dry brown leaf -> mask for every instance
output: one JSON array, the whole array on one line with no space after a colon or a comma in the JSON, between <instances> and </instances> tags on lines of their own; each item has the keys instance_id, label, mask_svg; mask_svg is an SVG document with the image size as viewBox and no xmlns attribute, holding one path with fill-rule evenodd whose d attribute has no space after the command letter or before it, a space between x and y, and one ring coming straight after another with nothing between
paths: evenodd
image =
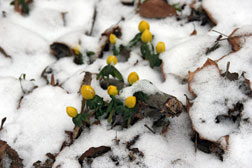
<instances>
[{"instance_id":1,"label":"dry brown leaf","mask_svg":"<svg viewBox=\"0 0 252 168\"><path fill-rule=\"evenodd\" d=\"M164 18L170 16L177 16L176 9L172 7L172 6L167 3L167 1L163 0L148 0L144 2L143 2L140 7L140 15L141 17L150 18Z\"/></svg>"},{"instance_id":2,"label":"dry brown leaf","mask_svg":"<svg viewBox=\"0 0 252 168\"><path fill-rule=\"evenodd\" d=\"M11 164L12 168L22 168L24 167L22 161L22 160L19 156L17 152L8 145L7 142L0 140L0 167L4 166L2 164L2 159L3 161L4 157L8 157L11 161Z\"/></svg>"},{"instance_id":3,"label":"dry brown leaf","mask_svg":"<svg viewBox=\"0 0 252 168\"><path fill-rule=\"evenodd\" d=\"M231 46L232 46L232 50L235 52L239 50L240 50L241 46L240 45L240 41L238 36L234 36L235 32L240 28L236 28L229 36L228 41Z\"/></svg>"},{"instance_id":4,"label":"dry brown leaf","mask_svg":"<svg viewBox=\"0 0 252 168\"><path fill-rule=\"evenodd\" d=\"M98 147L92 147L90 148L82 154L79 158L79 162L82 164L85 158L95 158L101 156L109 151L111 151L111 147L105 146L102 146Z\"/></svg>"},{"instance_id":5,"label":"dry brown leaf","mask_svg":"<svg viewBox=\"0 0 252 168\"><path fill-rule=\"evenodd\" d=\"M232 50L235 52L240 50L243 44L243 43L246 39L247 38L252 36L252 33L247 33L236 35L236 34L239 29L240 28L236 28L228 37L228 41L231 46L232 46Z\"/></svg>"},{"instance_id":6,"label":"dry brown leaf","mask_svg":"<svg viewBox=\"0 0 252 168\"><path fill-rule=\"evenodd\" d=\"M198 68L193 72L189 72L191 71L187 72L189 73L188 82L188 90L192 95L196 97L197 96L193 91L190 85L191 85L191 81L193 80L195 73L199 72L199 71L208 66L216 66L216 67L218 70L220 75L221 75L221 71L218 66L216 62L208 58L204 65L202 67Z\"/></svg>"}]
</instances>

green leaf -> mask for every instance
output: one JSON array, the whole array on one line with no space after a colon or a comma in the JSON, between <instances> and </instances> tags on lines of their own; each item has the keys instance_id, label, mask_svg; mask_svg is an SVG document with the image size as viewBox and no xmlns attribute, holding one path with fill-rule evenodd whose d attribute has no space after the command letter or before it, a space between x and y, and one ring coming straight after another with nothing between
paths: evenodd
<instances>
[{"instance_id":1,"label":"green leaf","mask_svg":"<svg viewBox=\"0 0 252 168\"><path fill-rule=\"evenodd\" d=\"M153 54L153 56L152 54L150 58L149 56L150 67L151 65L152 68L156 66L157 67L159 67L160 66L162 62L159 58L159 54Z\"/></svg>"},{"instance_id":2,"label":"green leaf","mask_svg":"<svg viewBox=\"0 0 252 168\"><path fill-rule=\"evenodd\" d=\"M124 81L122 76L120 72L114 67L112 76L117 78L119 80L123 82Z\"/></svg>"},{"instance_id":3,"label":"green leaf","mask_svg":"<svg viewBox=\"0 0 252 168\"><path fill-rule=\"evenodd\" d=\"M81 116L79 113L77 116L72 119L73 123L79 127L82 125L82 121L83 121Z\"/></svg>"},{"instance_id":4,"label":"green leaf","mask_svg":"<svg viewBox=\"0 0 252 168\"><path fill-rule=\"evenodd\" d=\"M94 53L96 52L91 51L87 51L86 54L89 58L91 56L96 54Z\"/></svg>"},{"instance_id":5,"label":"green leaf","mask_svg":"<svg viewBox=\"0 0 252 168\"><path fill-rule=\"evenodd\" d=\"M119 51L117 49L115 45L114 44L112 50L114 55L116 56L119 55Z\"/></svg>"},{"instance_id":6,"label":"green leaf","mask_svg":"<svg viewBox=\"0 0 252 168\"><path fill-rule=\"evenodd\" d=\"M85 62L83 60L83 56L80 52L80 54L75 54L74 57L74 63L78 64L76 65L81 65Z\"/></svg>"},{"instance_id":7,"label":"green leaf","mask_svg":"<svg viewBox=\"0 0 252 168\"><path fill-rule=\"evenodd\" d=\"M97 81L100 77L100 76L104 79L105 79L104 77L110 78L109 77L109 75L111 75L115 78L116 78L121 81L123 81L123 78L120 72L112 65L106 65L100 72L97 76Z\"/></svg>"},{"instance_id":8,"label":"green leaf","mask_svg":"<svg viewBox=\"0 0 252 168\"><path fill-rule=\"evenodd\" d=\"M134 96L138 99L144 102L148 100L149 98L149 96L143 92L141 91L134 93Z\"/></svg>"},{"instance_id":9,"label":"green leaf","mask_svg":"<svg viewBox=\"0 0 252 168\"><path fill-rule=\"evenodd\" d=\"M129 42L129 46L130 48L134 46L139 42L141 41L141 37L142 33L141 32L137 34L136 34L134 38Z\"/></svg>"},{"instance_id":10,"label":"green leaf","mask_svg":"<svg viewBox=\"0 0 252 168\"><path fill-rule=\"evenodd\" d=\"M140 48L142 56L143 56L143 58L148 60L151 54L151 52L149 48L149 45L144 43L142 43Z\"/></svg>"},{"instance_id":11,"label":"green leaf","mask_svg":"<svg viewBox=\"0 0 252 168\"><path fill-rule=\"evenodd\" d=\"M28 16L29 12L29 7L27 3L25 1L22 5L22 13L27 14Z\"/></svg>"},{"instance_id":12,"label":"green leaf","mask_svg":"<svg viewBox=\"0 0 252 168\"><path fill-rule=\"evenodd\" d=\"M102 75L102 79L105 75L103 74L106 74L108 67L108 65L107 65L99 72L101 73L97 74L97 79L96 77L97 81Z\"/></svg>"},{"instance_id":13,"label":"green leaf","mask_svg":"<svg viewBox=\"0 0 252 168\"><path fill-rule=\"evenodd\" d=\"M180 12L182 12L182 8L181 8L179 3L176 3L171 6L176 10Z\"/></svg>"},{"instance_id":14,"label":"green leaf","mask_svg":"<svg viewBox=\"0 0 252 168\"><path fill-rule=\"evenodd\" d=\"M157 67L161 65L162 61L159 58L159 54L154 54L154 47L151 43L152 52L150 49L149 44L142 43L141 46L141 53L144 59L148 60L150 64L150 65L152 68L156 66L157 66Z\"/></svg>"}]
</instances>

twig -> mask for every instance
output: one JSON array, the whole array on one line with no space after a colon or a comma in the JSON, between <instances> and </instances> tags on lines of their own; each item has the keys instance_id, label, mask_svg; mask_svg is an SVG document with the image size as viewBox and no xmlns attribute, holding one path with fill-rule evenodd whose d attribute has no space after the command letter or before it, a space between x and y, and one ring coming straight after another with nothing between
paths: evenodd
<instances>
[{"instance_id":1,"label":"twig","mask_svg":"<svg viewBox=\"0 0 252 168\"><path fill-rule=\"evenodd\" d=\"M214 30L212 30L212 31L220 34L226 37L228 37L228 36L218 31Z\"/></svg>"},{"instance_id":2,"label":"twig","mask_svg":"<svg viewBox=\"0 0 252 168\"><path fill-rule=\"evenodd\" d=\"M54 74L52 74L51 77L51 84L52 86L56 86L55 81Z\"/></svg>"},{"instance_id":3,"label":"twig","mask_svg":"<svg viewBox=\"0 0 252 168\"><path fill-rule=\"evenodd\" d=\"M1 122L0 131L3 129L3 126L7 118L5 117L4 117Z\"/></svg>"},{"instance_id":4,"label":"twig","mask_svg":"<svg viewBox=\"0 0 252 168\"><path fill-rule=\"evenodd\" d=\"M5 50L0 46L0 52L7 58L11 58L11 56L7 54Z\"/></svg>"},{"instance_id":5,"label":"twig","mask_svg":"<svg viewBox=\"0 0 252 168\"><path fill-rule=\"evenodd\" d=\"M151 129L148 125L144 124L145 127L154 134L155 134L155 131Z\"/></svg>"},{"instance_id":6,"label":"twig","mask_svg":"<svg viewBox=\"0 0 252 168\"><path fill-rule=\"evenodd\" d=\"M63 22L63 25L65 28L66 24L66 18L65 17L68 12L61 12L61 14Z\"/></svg>"},{"instance_id":7,"label":"twig","mask_svg":"<svg viewBox=\"0 0 252 168\"><path fill-rule=\"evenodd\" d=\"M227 62L226 70L225 74L225 78L228 74L230 65L230 62Z\"/></svg>"},{"instance_id":8,"label":"twig","mask_svg":"<svg viewBox=\"0 0 252 168\"><path fill-rule=\"evenodd\" d=\"M97 6L95 5L93 17L92 19L92 23L90 31L88 34L90 37L92 35L95 23L97 14Z\"/></svg>"}]
</instances>

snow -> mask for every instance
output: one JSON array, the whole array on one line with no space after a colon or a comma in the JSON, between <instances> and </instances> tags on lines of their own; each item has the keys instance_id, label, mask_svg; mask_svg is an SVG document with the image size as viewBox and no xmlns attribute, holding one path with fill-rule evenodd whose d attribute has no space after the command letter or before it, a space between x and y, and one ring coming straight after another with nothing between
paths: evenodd
<instances>
[{"instance_id":1,"label":"snow","mask_svg":"<svg viewBox=\"0 0 252 168\"><path fill-rule=\"evenodd\" d=\"M74 106L80 109L80 97L76 94L67 94L64 90L59 88L55 88L51 86L45 86L34 90L31 94L25 96L21 103L21 107L15 112L18 114L14 117L13 121L5 125L5 130L1 132L3 139L7 141L10 145L14 147L20 155L20 157L25 158L25 165L29 167L35 162L40 159L45 159L46 158L45 154L49 152L56 153L61 146L65 138L64 133L65 130L69 130L73 128L73 123L67 118L67 114L65 112L65 106Z\"/></svg>"},{"instance_id":2,"label":"snow","mask_svg":"<svg viewBox=\"0 0 252 168\"><path fill-rule=\"evenodd\" d=\"M252 6L252 1L246 0L239 0L241 1L233 0L221 0L223 1L215 0L204 0L202 4L204 8L206 8L208 12L212 15L213 19L217 22L217 27L216 25L215 29L225 34L230 34L235 28L240 27L246 25L252 24L251 20L252 18L252 14L250 10Z\"/></svg>"},{"instance_id":3,"label":"snow","mask_svg":"<svg viewBox=\"0 0 252 168\"><path fill-rule=\"evenodd\" d=\"M102 89L96 79L96 75L106 64L106 59L112 52L104 52L103 57L90 64L90 58L84 57L84 65L76 65L73 61L73 57L68 57L57 60L50 52L50 45L54 42L62 42L71 47L79 46L81 52L85 57L87 51L98 51L100 46L100 35L109 27L118 24L122 30L122 36L118 41L122 44L127 44L138 32L138 24L143 18L136 14L134 6L123 6L119 0L77 0L69 2L68 0L37 0L33 2L29 16L21 16L9 4L11 0L0 0L0 45L11 58L6 57L0 51L0 119L8 117L0 134L0 139L5 141L18 152L23 161L25 168L30 168L36 160L46 161L46 153L59 153L53 167L61 166L61 168L81 168L77 158L91 147L110 146L112 151L94 159L91 166L95 168L104 167L116 167L109 156L113 155L119 158L119 167L178 168L191 168L206 167L227 168L231 167L246 168L251 167L251 162L252 149L250 143L252 139L252 114L251 110L252 104L251 98L243 94L239 87L242 77L237 81L230 81L220 76L216 67L210 66L195 74L191 86L197 97L189 93L187 83L188 71L193 72L210 58L216 61L222 73L225 72L227 62L230 62L229 72L236 72L240 74L244 71L247 79L252 80L251 61L251 37L241 38L241 50L233 52L230 44L225 40L219 42L220 47L207 55L206 50L214 45L219 34L210 30L215 30L228 35L236 28L240 28L235 35L251 34L252 17L251 10L252 4L250 0L221 0L203 0L202 4L217 22L216 27L201 26L199 22L188 22L185 18L189 15L191 10L189 6L193 1L179 0L169 0L170 4L186 4L185 10L180 13L182 20L177 21L176 17L170 17L163 19L144 19L150 23L150 30L155 36L153 40L154 47L160 40L166 44L166 51L159 56L163 63L163 70L166 80L162 78L160 68L151 69L148 61L142 59L138 46L133 48L127 61L120 59L115 66L121 73L127 84L127 76L132 72L137 72L140 80L134 84L121 90L119 96L122 100L138 91L143 91L150 95L159 92L163 92L175 96L186 106L185 94L192 99L193 105L190 110L190 118L185 111L179 117L171 118L167 133L161 135L150 132L144 125L152 126L152 118L146 118L139 121L128 129L112 128L105 120L101 120L101 125L92 125L89 129L85 129L80 136L69 146L60 151L61 144L67 139L65 131L73 131L74 124L65 111L66 106L72 106L80 110L82 97L79 92L81 84L86 72L92 72L92 86L98 95L106 101L111 100L106 90ZM228 148L225 152L223 162L213 154L207 154L200 151L195 152L194 143L190 140L193 133L192 124L197 131L205 138L215 141L222 140L223 136L229 135L229 141ZM238 101L243 103L244 108L241 114L241 123L228 121L216 123L214 118L218 115L226 114ZM144 157L137 156L135 161L130 162L128 158L129 151L124 143L133 139L137 134L140 138L133 146L144 153ZM46 80L50 83L52 73L58 86L50 86ZM20 74L25 74L27 79L19 80ZM96 18L92 31L93 17L96 10ZM191 36L195 26L198 35ZM114 144L116 136L120 140L119 145ZM4 162L7 166L11 162L6 157ZM45 79L41 75L46 68ZM197 1L195 6L200 6L201 2ZM2 13L6 12L6 18ZM63 21L62 12L65 17Z\"/></svg>"},{"instance_id":4,"label":"snow","mask_svg":"<svg viewBox=\"0 0 252 168\"><path fill-rule=\"evenodd\" d=\"M219 72L215 65L211 65L213 66L208 66L195 74L194 78L191 83L191 87L197 96L195 100L193 101L193 105L190 110L190 116L194 127L199 133L204 138L212 141L216 141L223 136L228 135L234 131L237 127L237 124L231 122L225 122L221 121L220 123L216 123L217 116L224 115L228 115L228 110L233 108L233 106L238 102L243 102L246 98L239 89L238 82L234 82L224 78L220 76Z\"/></svg>"}]
</instances>

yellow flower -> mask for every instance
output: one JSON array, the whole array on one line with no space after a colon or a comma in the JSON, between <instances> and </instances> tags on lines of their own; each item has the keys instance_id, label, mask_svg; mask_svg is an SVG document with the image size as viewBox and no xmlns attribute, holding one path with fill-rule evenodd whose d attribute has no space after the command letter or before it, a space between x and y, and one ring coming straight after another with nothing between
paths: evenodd
<instances>
[{"instance_id":1,"label":"yellow flower","mask_svg":"<svg viewBox=\"0 0 252 168\"><path fill-rule=\"evenodd\" d=\"M142 33L141 37L141 41L144 43L147 43L152 41L152 35L148 29L147 29Z\"/></svg>"},{"instance_id":2,"label":"yellow flower","mask_svg":"<svg viewBox=\"0 0 252 168\"><path fill-rule=\"evenodd\" d=\"M147 21L143 20L139 23L138 28L140 32L144 32L147 28L148 31L150 28L149 23Z\"/></svg>"},{"instance_id":3,"label":"yellow flower","mask_svg":"<svg viewBox=\"0 0 252 168\"><path fill-rule=\"evenodd\" d=\"M94 98L95 94L95 90L89 85L82 85L81 92L82 95L84 99L89 100Z\"/></svg>"},{"instance_id":4,"label":"yellow flower","mask_svg":"<svg viewBox=\"0 0 252 168\"><path fill-rule=\"evenodd\" d=\"M77 116L78 112L77 109L71 106L67 106L66 109L66 111L68 115L69 116L73 118Z\"/></svg>"},{"instance_id":5,"label":"yellow flower","mask_svg":"<svg viewBox=\"0 0 252 168\"><path fill-rule=\"evenodd\" d=\"M111 85L107 88L107 92L109 95L113 95L114 96L118 94L118 90L116 86L112 85Z\"/></svg>"},{"instance_id":6,"label":"yellow flower","mask_svg":"<svg viewBox=\"0 0 252 168\"><path fill-rule=\"evenodd\" d=\"M75 45L73 49L75 54L78 55L80 54L79 46L77 44L76 47Z\"/></svg>"},{"instance_id":7,"label":"yellow flower","mask_svg":"<svg viewBox=\"0 0 252 168\"><path fill-rule=\"evenodd\" d=\"M131 72L128 76L128 81L130 85L131 83L131 85L140 79L139 78L139 77L137 73L135 72Z\"/></svg>"},{"instance_id":8,"label":"yellow flower","mask_svg":"<svg viewBox=\"0 0 252 168\"><path fill-rule=\"evenodd\" d=\"M127 98L126 97L125 103L126 107L130 108L134 108L136 104L136 97L135 96L131 96Z\"/></svg>"},{"instance_id":9,"label":"yellow flower","mask_svg":"<svg viewBox=\"0 0 252 168\"><path fill-rule=\"evenodd\" d=\"M113 62L114 65L117 64L117 57L113 55L110 55L107 59L107 64L112 64Z\"/></svg>"},{"instance_id":10,"label":"yellow flower","mask_svg":"<svg viewBox=\"0 0 252 168\"><path fill-rule=\"evenodd\" d=\"M165 43L163 42L158 42L156 46L156 51L158 54L164 52L165 50Z\"/></svg>"},{"instance_id":11,"label":"yellow flower","mask_svg":"<svg viewBox=\"0 0 252 168\"><path fill-rule=\"evenodd\" d=\"M115 34L111 33L109 37L109 40L111 44L115 44L116 42L117 37L116 36Z\"/></svg>"}]
</instances>

